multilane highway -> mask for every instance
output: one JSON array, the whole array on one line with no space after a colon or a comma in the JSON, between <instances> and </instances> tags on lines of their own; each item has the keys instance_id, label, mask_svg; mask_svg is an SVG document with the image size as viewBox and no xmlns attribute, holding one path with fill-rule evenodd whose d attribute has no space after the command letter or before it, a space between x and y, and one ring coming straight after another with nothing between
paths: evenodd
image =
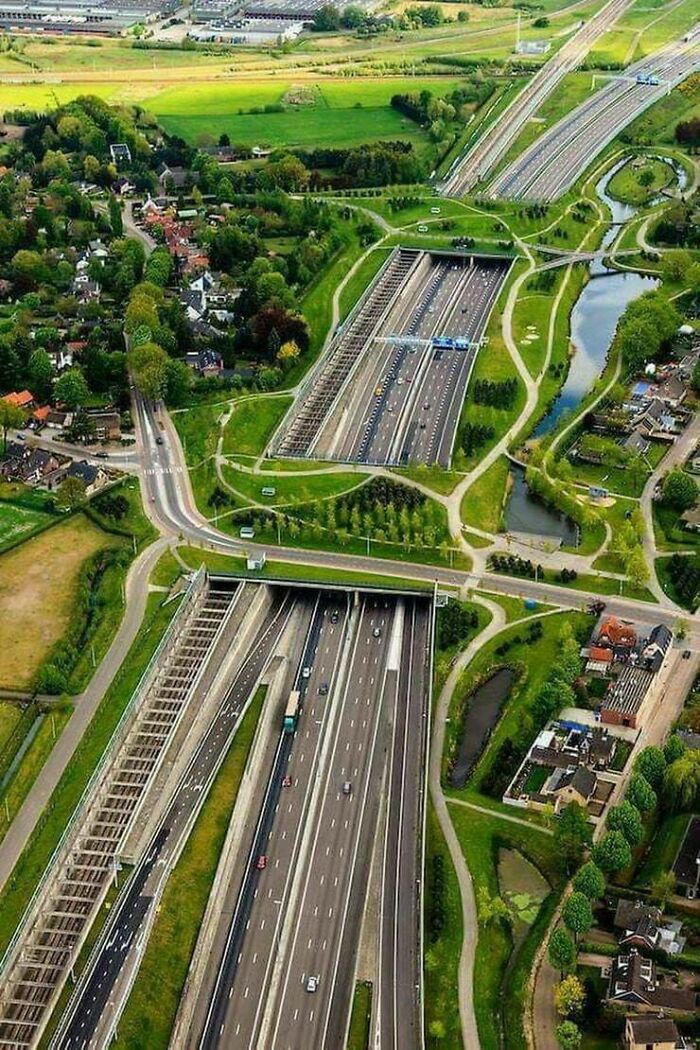
<instances>
[{"instance_id":1,"label":"multilane highway","mask_svg":"<svg viewBox=\"0 0 700 1050\"><path fill-rule=\"evenodd\" d=\"M614 23L633 0L609 0L555 55L540 68L511 103L486 127L474 146L469 146L450 171L440 187L442 193L449 196L462 196L491 173L520 133L525 123L531 119L565 76L581 63L592 46Z\"/></svg>"},{"instance_id":2,"label":"multilane highway","mask_svg":"<svg viewBox=\"0 0 700 1050\"><path fill-rule=\"evenodd\" d=\"M568 190L601 151L627 124L700 67L700 47L695 39L675 43L657 54L631 66L543 134L494 180L488 190L488 196L543 201L555 200ZM639 83L637 77L650 78L657 83Z\"/></svg>"},{"instance_id":3,"label":"multilane highway","mask_svg":"<svg viewBox=\"0 0 700 1050\"><path fill-rule=\"evenodd\" d=\"M375 596L361 597L357 606L343 608L332 594L320 600L297 678L305 698L296 730L286 749L282 738L262 805L245 879L241 888L200 1036L191 1045L206 1048L231 1045L279 1050L318 1050L343 1045L352 993L355 961L388 754L392 762L384 791L405 788L405 798L389 796L387 856L394 877L383 881L379 911L398 909L390 921L402 929L401 957L387 1004L401 1001L408 1013L391 1021L411 1032L411 1041L395 1045L420 1047L420 894L424 753L427 707L427 658L430 624L429 603Z\"/></svg>"},{"instance_id":4,"label":"multilane highway","mask_svg":"<svg viewBox=\"0 0 700 1050\"><path fill-rule=\"evenodd\" d=\"M147 929L167 878L191 830L193 822L228 748L241 716L253 694L257 683L273 653L296 605L297 616L305 616L303 595L294 600L281 590L275 595L252 640L248 653L171 799L144 855L116 903L88 967L82 976L51 1045L62 1050L80 1050L107 1045L118 1020L119 1012L140 962Z\"/></svg>"},{"instance_id":5,"label":"multilane highway","mask_svg":"<svg viewBox=\"0 0 700 1050\"><path fill-rule=\"evenodd\" d=\"M480 339L507 268L507 264L483 260L465 261L437 257L411 305L401 302L402 316L389 318L378 339L380 351L369 356L370 367L346 412L343 431L345 437L333 458L377 464L434 464L449 467L456 426ZM463 340L468 345L461 349L435 347L433 340L437 336ZM391 341L380 342L386 332Z\"/></svg>"}]
</instances>

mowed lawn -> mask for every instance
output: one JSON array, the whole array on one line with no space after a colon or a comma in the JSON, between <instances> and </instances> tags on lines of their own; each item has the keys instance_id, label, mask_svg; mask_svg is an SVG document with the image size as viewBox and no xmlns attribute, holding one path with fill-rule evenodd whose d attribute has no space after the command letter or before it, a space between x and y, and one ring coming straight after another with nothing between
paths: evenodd
<instances>
[{"instance_id":1,"label":"mowed lawn","mask_svg":"<svg viewBox=\"0 0 700 1050\"><path fill-rule=\"evenodd\" d=\"M87 558L100 549L120 542L117 538L106 534L81 514L71 518L8 552L0 557L0 622L3 626L3 643L0 649L0 685L27 689L50 647L61 638L67 627L74 608L81 567Z\"/></svg>"},{"instance_id":2,"label":"mowed lawn","mask_svg":"<svg viewBox=\"0 0 700 1050\"><path fill-rule=\"evenodd\" d=\"M232 414L224 429L223 452L227 455L250 456L257 457L263 453L268 442L292 402L292 396L283 395L278 397L264 397L242 400L234 406Z\"/></svg>"}]
</instances>

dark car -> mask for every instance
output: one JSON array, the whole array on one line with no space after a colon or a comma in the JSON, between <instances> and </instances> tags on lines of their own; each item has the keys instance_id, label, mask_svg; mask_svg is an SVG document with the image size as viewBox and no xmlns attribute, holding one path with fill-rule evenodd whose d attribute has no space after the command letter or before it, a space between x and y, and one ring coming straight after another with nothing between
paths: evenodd
<instances>
[{"instance_id":1,"label":"dark car","mask_svg":"<svg viewBox=\"0 0 700 1050\"><path fill-rule=\"evenodd\" d=\"M162 436L158 435L156 438L156 444L159 445L163 445L163 440Z\"/></svg>"}]
</instances>

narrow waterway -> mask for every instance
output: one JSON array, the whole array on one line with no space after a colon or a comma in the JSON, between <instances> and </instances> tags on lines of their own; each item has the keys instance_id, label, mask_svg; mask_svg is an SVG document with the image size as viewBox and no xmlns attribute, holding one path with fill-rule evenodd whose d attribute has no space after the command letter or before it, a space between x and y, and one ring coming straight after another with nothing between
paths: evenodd
<instances>
[{"instance_id":1,"label":"narrow waterway","mask_svg":"<svg viewBox=\"0 0 700 1050\"><path fill-rule=\"evenodd\" d=\"M560 393L535 429L534 436L542 436L556 427L563 413L575 410L603 371L609 350L619 319L630 302L659 285L658 280L635 273L624 273L608 268L599 260L589 266L590 279L584 287L571 313L571 341L574 348L567 377ZM506 527L509 531L559 537L567 545L572 543L573 524L562 516L550 511L529 495L522 472L513 471L511 494L505 512ZM637 208L617 201L608 194L607 187L614 174L626 163L625 158L602 176L596 186L597 195L610 209L613 221L604 236L602 244L605 248L616 238L622 226L636 215ZM685 171L669 159L664 157L676 172L678 188L682 190L688 182Z\"/></svg>"}]
</instances>

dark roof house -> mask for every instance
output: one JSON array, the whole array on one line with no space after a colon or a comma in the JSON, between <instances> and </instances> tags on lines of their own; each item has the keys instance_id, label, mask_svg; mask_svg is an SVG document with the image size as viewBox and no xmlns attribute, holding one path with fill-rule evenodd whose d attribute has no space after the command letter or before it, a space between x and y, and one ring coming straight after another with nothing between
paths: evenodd
<instances>
[{"instance_id":1,"label":"dark roof house","mask_svg":"<svg viewBox=\"0 0 700 1050\"><path fill-rule=\"evenodd\" d=\"M694 990L660 982L656 964L653 960L640 955L636 949L631 949L629 953L617 956L612 964L607 997L608 1001L634 1004L640 1007L651 1007L682 1012L695 1012L697 995Z\"/></svg>"}]
</instances>

